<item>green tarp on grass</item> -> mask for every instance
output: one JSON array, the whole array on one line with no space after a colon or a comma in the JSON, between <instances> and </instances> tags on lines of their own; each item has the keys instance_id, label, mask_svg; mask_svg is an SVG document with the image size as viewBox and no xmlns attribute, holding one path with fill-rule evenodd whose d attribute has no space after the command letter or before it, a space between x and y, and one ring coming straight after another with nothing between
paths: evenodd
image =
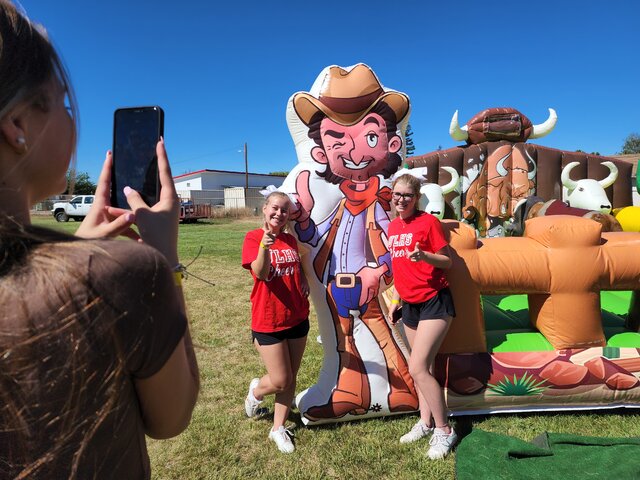
<instances>
[{"instance_id":1,"label":"green tarp on grass","mask_svg":"<svg viewBox=\"0 0 640 480\"><path fill-rule=\"evenodd\" d=\"M477 429L462 439L456 451L456 479L461 480L481 480L485 479L498 480L580 480L591 479L636 480L640 479L640 438L608 438L580 436L565 434L544 433L530 443L519 439Z\"/></svg>"}]
</instances>

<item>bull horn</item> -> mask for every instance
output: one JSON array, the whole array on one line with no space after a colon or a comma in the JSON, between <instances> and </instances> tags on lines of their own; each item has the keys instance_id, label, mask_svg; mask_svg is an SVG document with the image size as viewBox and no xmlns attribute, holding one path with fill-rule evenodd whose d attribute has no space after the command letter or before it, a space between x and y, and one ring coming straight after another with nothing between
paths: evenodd
<instances>
[{"instance_id":1,"label":"bull horn","mask_svg":"<svg viewBox=\"0 0 640 480\"><path fill-rule=\"evenodd\" d=\"M606 188L613 184L617 178L618 174L618 169L615 164L609 161L607 161L602 163L603 166L607 166L610 171L609 175L604 179L598 182L603 188Z\"/></svg>"},{"instance_id":2,"label":"bull horn","mask_svg":"<svg viewBox=\"0 0 640 480\"><path fill-rule=\"evenodd\" d=\"M502 177L507 177L509 172L507 170L504 166L504 162L510 157L511 153L511 151L508 152L508 153L501 158L500 159L496 164L496 170L499 176Z\"/></svg>"},{"instance_id":3,"label":"bull horn","mask_svg":"<svg viewBox=\"0 0 640 480\"><path fill-rule=\"evenodd\" d=\"M577 186L577 182L572 180L570 177L570 171L576 166L580 163L576 161L577 162L571 162L564 167L561 173L561 184L565 187L570 191L574 190Z\"/></svg>"},{"instance_id":4,"label":"bull horn","mask_svg":"<svg viewBox=\"0 0 640 480\"><path fill-rule=\"evenodd\" d=\"M449 131L451 136L454 140L461 141L466 141L468 138L468 128L466 125L460 128L458 121L458 110L456 110L452 118Z\"/></svg>"},{"instance_id":5,"label":"bull horn","mask_svg":"<svg viewBox=\"0 0 640 480\"><path fill-rule=\"evenodd\" d=\"M532 170L528 172L528 176L527 174L529 180L534 180L536 177L537 171L537 167L536 163L532 157L530 155L526 149L524 149L526 155L529 160L533 166Z\"/></svg>"},{"instance_id":6,"label":"bull horn","mask_svg":"<svg viewBox=\"0 0 640 480\"><path fill-rule=\"evenodd\" d=\"M459 174L454 168L445 166L441 168L450 173L451 177L450 182L445 185L441 187L444 194L450 193L457 187L459 179Z\"/></svg>"},{"instance_id":7,"label":"bull horn","mask_svg":"<svg viewBox=\"0 0 640 480\"><path fill-rule=\"evenodd\" d=\"M557 121L557 115L555 110L549 107L549 116L547 120L543 123L539 125L533 125L532 133L528 138L533 139L540 138L545 136L551 132L555 126Z\"/></svg>"}]
</instances>

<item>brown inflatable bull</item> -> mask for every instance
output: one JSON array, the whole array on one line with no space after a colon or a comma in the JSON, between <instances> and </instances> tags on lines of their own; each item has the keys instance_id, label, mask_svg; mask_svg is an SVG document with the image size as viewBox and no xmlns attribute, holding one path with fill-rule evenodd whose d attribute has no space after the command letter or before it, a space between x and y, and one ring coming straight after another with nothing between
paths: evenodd
<instances>
[{"instance_id":1,"label":"brown inflatable bull","mask_svg":"<svg viewBox=\"0 0 640 480\"><path fill-rule=\"evenodd\" d=\"M578 152L569 152L528 143L529 139L538 138L549 134L556 124L557 116L551 108L547 120L536 126L525 116L513 108L491 108L478 113L463 126L459 127L457 112L452 119L450 133L454 139L467 142L463 145L407 158L406 163L408 168L427 167L427 183L446 183L448 178L439 179L441 168L446 166L455 168L462 178L462 189L446 195L445 218L463 219L466 210L475 215L473 222L481 238L504 235L503 224L513 216L518 203L530 196L537 195L545 201L562 198L563 183L561 177L564 167L577 161L572 173L576 178L601 180L611 174L606 162L614 163L619 172L615 182L603 188L613 208L632 205L631 182L631 165L615 159Z\"/></svg>"}]
</instances>

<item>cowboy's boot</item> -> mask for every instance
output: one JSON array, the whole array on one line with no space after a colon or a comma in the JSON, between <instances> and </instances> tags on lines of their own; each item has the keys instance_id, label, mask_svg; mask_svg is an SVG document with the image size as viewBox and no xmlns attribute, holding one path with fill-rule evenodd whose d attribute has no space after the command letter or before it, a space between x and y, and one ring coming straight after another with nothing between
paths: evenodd
<instances>
[{"instance_id":1,"label":"cowboy's boot","mask_svg":"<svg viewBox=\"0 0 640 480\"><path fill-rule=\"evenodd\" d=\"M410 375L407 361L402 351L396 342L388 325L381 312L377 299L370 301L368 310L363 316L363 320L371 331L383 352L386 364L390 389L388 396L389 408L391 412L414 411L418 409L418 397L413 380Z\"/></svg>"},{"instance_id":2,"label":"cowboy's boot","mask_svg":"<svg viewBox=\"0 0 640 480\"><path fill-rule=\"evenodd\" d=\"M364 364L357 350L353 336L353 317L338 317L339 325L336 325L337 341L337 350L339 354L339 368L337 384L326 404L309 408L304 412L304 416L312 420L330 418L340 418L347 414L360 415L367 413L370 403L370 388Z\"/></svg>"}]
</instances>

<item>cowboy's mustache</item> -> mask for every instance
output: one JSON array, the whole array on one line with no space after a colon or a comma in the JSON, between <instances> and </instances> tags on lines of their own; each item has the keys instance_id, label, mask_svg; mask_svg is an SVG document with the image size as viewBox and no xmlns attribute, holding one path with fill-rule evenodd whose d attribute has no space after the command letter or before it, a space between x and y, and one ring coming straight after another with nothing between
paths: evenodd
<instances>
[{"instance_id":1,"label":"cowboy's mustache","mask_svg":"<svg viewBox=\"0 0 640 480\"><path fill-rule=\"evenodd\" d=\"M376 158L370 155L364 156L360 161L356 163L351 155L340 154L338 157L348 169L347 162L357 166L365 164L367 165L376 160Z\"/></svg>"}]
</instances>

